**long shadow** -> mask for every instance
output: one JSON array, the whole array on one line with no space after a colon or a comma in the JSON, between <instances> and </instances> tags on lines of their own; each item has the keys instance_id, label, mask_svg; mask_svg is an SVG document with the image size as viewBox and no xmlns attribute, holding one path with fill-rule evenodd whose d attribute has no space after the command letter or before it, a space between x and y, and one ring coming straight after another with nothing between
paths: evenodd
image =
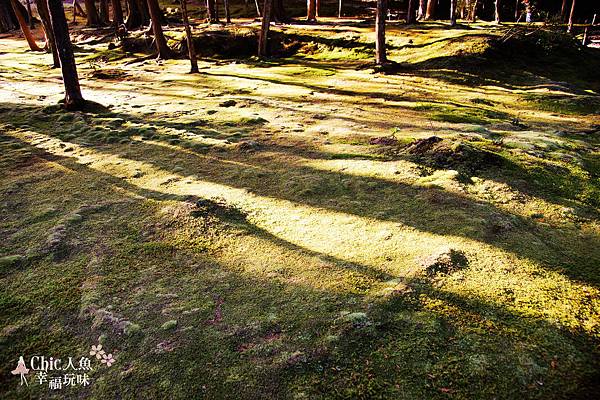
<instances>
[{"instance_id":1,"label":"long shadow","mask_svg":"<svg viewBox=\"0 0 600 400\"><path fill-rule=\"evenodd\" d=\"M597 272L598 259L597 250L600 246L600 238L594 235L582 241L576 228L555 228L537 221L509 213L492 205L477 202L465 196L437 189L424 188L376 178L351 175L342 172L324 171L288 161L282 161L271 155L264 156L259 152L254 156L240 153L218 152L211 158L179 152L176 161L190 175L195 174L203 180L237 188L244 188L257 195L281 199L318 208L323 208L342 213L384 221L393 221L430 233L463 237L487 243L519 256L533 260L545 268L558 271L573 279L596 285L600 284L600 277ZM147 142L139 142L135 151L127 153L129 159L151 164L162 170L180 174L173 164L172 150ZM322 183L306 193L280 190L286 183L300 177L308 177ZM242 165L226 162L228 158L242 160L247 164L258 166L263 169L260 180L243 176L247 168ZM113 148L102 144L94 144L94 151L105 154L113 154ZM339 201L344 198L353 198L359 202ZM40 131L46 135L57 136L52 132ZM349 187L343 181L353 182Z\"/></svg>"},{"instance_id":2,"label":"long shadow","mask_svg":"<svg viewBox=\"0 0 600 400\"><path fill-rule=\"evenodd\" d=\"M543 320L525 317L510 309L510 302L503 304L445 291L428 280L407 281L410 291L371 303L372 299L344 293L339 294L241 272L207 255L201 256L203 268L199 270L180 260L198 261L199 255L188 253L184 256L161 259L161 290L178 294L192 304L196 301L204 302L216 293L224 299L224 322L207 324L213 310L202 310L198 316L180 317L180 324L196 327L170 336L179 346L157 357L154 350L161 336L136 343L118 342L123 348L118 358L137 362L124 380L121 368L104 375L105 384L118 396L128 397L133 389L138 397L163 398L174 392L201 393L211 398L220 398L225 393L236 393L236 397L252 399L260 397L289 398L300 388L311 395L331 398L340 396L340 387L352 398L392 397L409 393L415 397L446 398L440 387L471 398L485 398L502 393L502 397L589 398L599 390L597 349L594 340L581 331L573 333ZM149 298L139 298L139 292L130 289L147 283L143 267L154 265L150 257L125 248L102 261L109 273L120 279L115 287L107 287L99 305L113 304L116 296L127 306L127 314L143 319L143 329L150 329L165 318ZM59 157L21 141L22 145L80 174L82 182L99 181L148 198L190 201L190 197L172 196L141 188L63 157ZM271 339L274 335L284 335L283 350L244 357L244 349ZM356 324L339 319L339 311L349 306L349 297L360 300L359 309L366 309L368 321ZM318 254L272 237L259 230L257 234L289 250L313 256ZM82 233L83 240L98 240L106 225L114 223L112 219L91 227L97 234ZM254 327L252 317L265 315L275 309L280 319ZM25 327L20 337L7 345L14 351L26 335L44 327ZM15 385L6 381L12 360L3 359L1 376L7 390ZM302 351L301 362L291 357L281 364L274 361L284 352ZM225 224L232 218L246 226L251 235L257 229L242 217L224 215ZM243 381L227 379L232 369L245 372ZM166 377L172 381L167 390L159 382ZM128 272L121 277L117 266L124 264ZM233 311L234 307L245 311L242 320ZM208 273L213 270L229 271L227 276ZM334 338L324 345L320 338ZM139 217L134 211L126 211L133 218ZM269 367L260 367L263 359ZM143 368L158 365L166 368ZM443 305L433 309L430 304Z\"/></svg>"}]
</instances>

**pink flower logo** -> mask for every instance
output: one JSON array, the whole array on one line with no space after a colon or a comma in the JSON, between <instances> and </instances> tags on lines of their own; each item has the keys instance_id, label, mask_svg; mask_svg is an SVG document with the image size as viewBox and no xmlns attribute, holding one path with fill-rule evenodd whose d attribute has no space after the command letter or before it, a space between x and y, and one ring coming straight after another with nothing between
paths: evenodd
<instances>
[{"instance_id":1,"label":"pink flower logo","mask_svg":"<svg viewBox=\"0 0 600 400\"><path fill-rule=\"evenodd\" d=\"M102 346L103 345L99 344L96 346L92 345L91 350L89 354L92 356L97 356L95 357L100 360L105 356L105 352L106 351L102 350Z\"/></svg>"},{"instance_id":2,"label":"pink flower logo","mask_svg":"<svg viewBox=\"0 0 600 400\"><path fill-rule=\"evenodd\" d=\"M102 359L101 362L105 364L109 367L116 361L112 354L108 353L110 354L104 354Z\"/></svg>"}]
</instances>

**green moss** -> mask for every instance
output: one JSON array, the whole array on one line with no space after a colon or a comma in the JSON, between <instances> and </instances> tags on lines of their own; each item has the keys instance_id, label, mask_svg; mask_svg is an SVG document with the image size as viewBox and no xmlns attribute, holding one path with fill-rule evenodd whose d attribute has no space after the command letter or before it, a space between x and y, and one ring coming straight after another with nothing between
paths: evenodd
<instances>
[{"instance_id":1,"label":"green moss","mask_svg":"<svg viewBox=\"0 0 600 400\"><path fill-rule=\"evenodd\" d=\"M173 330L177 327L178 323L177 320L170 320L168 321L167 321L161 325L161 329L166 331Z\"/></svg>"}]
</instances>

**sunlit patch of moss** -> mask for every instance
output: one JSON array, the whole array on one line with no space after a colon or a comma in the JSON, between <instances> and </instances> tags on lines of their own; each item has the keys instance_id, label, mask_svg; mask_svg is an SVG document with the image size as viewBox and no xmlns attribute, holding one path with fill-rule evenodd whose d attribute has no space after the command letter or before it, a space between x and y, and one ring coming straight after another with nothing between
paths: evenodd
<instances>
[{"instance_id":1,"label":"sunlit patch of moss","mask_svg":"<svg viewBox=\"0 0 600 400\"><path fill-rule=\"evenodd\" d=\"M600 97L593 95L556 95L546 94L542 95L536 94L529 94L522 97L524 102L531 105L535 105L535 108L541 110L561 114L581 114L585 115L590 114L600 114Z\"/></svg>"}]
</instances>

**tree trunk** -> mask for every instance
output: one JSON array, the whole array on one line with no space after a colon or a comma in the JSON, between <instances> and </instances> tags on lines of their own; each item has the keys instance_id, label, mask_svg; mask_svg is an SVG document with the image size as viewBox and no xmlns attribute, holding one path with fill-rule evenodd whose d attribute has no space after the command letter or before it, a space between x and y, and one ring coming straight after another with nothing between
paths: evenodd
<instances>
[{"instance_id":1,"label":"tree trunk","mask_svg":"<svg viewBox=\"0 0 600 400\"><path fill-rule=\"evenodd\" d=\"M30 29L34 29L35 27L33 15L31 9L31 5L30 0L26 0L27 9L27 13L29 21L29 25Z\"/></svg>"},{"instance_id":2,"label":"tree trunk","mask_svg":"<svg viewBox=\"0 0 600 400\"><path fill-rule=\"evenodd\" d=\"M416 21L417 16L416 15L416 11L417 1L419 0L409 0L408 3L406 22L408 24L414 24Z\"/></svg>"},{"instance_id":3,"label":"tree trunk","mask_svg":"<svg viewBox=\"0 0 600 400\"><path fill-rule=\"evenodd\" d=\"M264 0L263 13L260 35L259 34L258 53L258 57L264 57L268 55L268 35L270 26L271 12L273 0Z\"/></svg>"},{"instance_id":4,"label":"tree trunk","mask_svg":"<svg viewBox=\"0 0 600 400\"><path fill-rule=\"evenodd\" d=\"M476 18L476 14L478 5L478 0L475 0L473 4L473 6L471 10L470 19L471 22L475 22Z\"/></svg>"},{"instance_id":5,"label":"tree trunk","mask_svg":"<svg viewBox=\"0 0 600 400\"><path fill-rule=\"evenodd\" d=\"M284 7L283 0L275 0L273 1L272 10L272 17L274 21L274 22L281 23L288 22L289 20L286 11Z\"/></svg>"},{"instance_id":6,"label":"tree trunk","mask_svg":"<svg viewBox=\"0 0 600 400\"><path fill-rule=\"evenodd\" d=\"M224 4L226 24L230 24L231 22L230 11L229 4L229 0L224 0Z\"/></svg>"},{"instance_id":7,"label":"tree trunk","mask_svg":"<svg viewBox=\"0 0 600 400\"><path fill-rule=\"evenodd\" d=\"M82 96L79 84L75 60L69 35L67 22L64 11L62 0L47 0L47 3L52 26L60 61L63 80L65 87L65 96L64 107L69 110L80 110L85 106L85 102Z\"/></svg>"},{"instance_id":8,"label":"tree trunk","mask_svg":"<svg viewBox=\"0 0 600 400\"><path fill-rule=\"evenodd\" d=\"M25 38L29 46L31 51L43 51L36 43L24 17L21 11L17 5L17 0L11 0L12 8L13 6L13 11L16 16L18 23Z\"/></svg>"},{"instance_id":9,"label":"tree trunk","mask_svg":"<svg viewBox=\"0 0 600 400\"><path fill-rule=\"evenodd\" d=\"M317 18L319 17L320 7L321 0L315 0L315 14Z\"/></svg>"},{"instance_id":10,"label":"tree trunk","mask_svg":"<svg viewBox=\"0 0 600 400\"><path fill-rule=\"evenodd\" d=\"M255 0L255 4L257 13L257 16L260 17L262 16L258 1L259 0Z\"/></svg>"},{"instance_id":11,"label":"tree trunk","mask_svg":"<svg viewBox=\"0 0 600 400\"><path fill-rule=\"evenodd\" d=\"M100 18L95 6L94 1L95 0L84 0L84 4L87 17L87 24L85 24L89 27L96 27L101 25Z\"/></svg>"},{"instance_id":12,"label":"tree trunk","mask_svg":"<svg viewBox=\"0 0 600 400\"><path fill-rule=\"evenodd\" d=\"M376 19L375 25L376 41L376 52L375 56L376 60L376 64L381 65L387 62L386 50L385 35L385 25L387 10L387 5L386 0L377 0Z\"/></svg>"},{"instance_id":13,"label":"tree trunk","mask_svg":"<svg viewBox=\"0 0 600 400\"><path fill-rule=\"evenodd\" d=\"M450 25L452 26L456 26L456 18L457 4L457 0L451 0L450 3Z\"/></svg>"},{"instance_id":14,"label":"tree trunk","mask_svg":"<svg viewBox=\"0 0 600 400\"><path fill-rule=\"evenodd\" d=\"M207 2L207 19L209 23L217 23L218 21L217 13L216 8L216 1L214 0L206 0Z\"/></svg>"},{"instance_id":15,"label":"tree trunk","mask_svg":"<svg viewBox=\"0 0 600 400\"><path fill-rule=\"evenodd\" d=\"M36 0L36 4L37 8L42 24L45 33L47 49L52 53L53 59L53 68L57 68L60 67L60 61L58 56L58 52L56 47L56 43L53 32L49 14L47 4L45 0Z\"/></svg>"},{"instance_id":16,"label":"tree trunk","mask_svg":"<svg viewBox=\"0 0 600 400\"><path fill-rule=\"evenodd\" d=\"M567 9L567 0L563 0L562 2L561 11L561 21L565 21Z\"/></svg>"},{"instance_id":17,"label":"tree trunk","mask_svg":"<svg viewBox=\"0 0 600 400\"><path fill-rule=\"evenodd\" d=\"M87 15L81 7L77 0L73 0L73 24L74 22L75 24L77 15L79 15L83 17L83 18L87 18Z\"/></svg>"},{"instance_id":18,"label":"tree trunk","mask_svg":"<svg viewBox=\"0 0 600 400\"><path fill-rule=\"evenodd\" d=\"M315 22L316 20L316 0L307 0L307 21L311 22Z\"/></svg>"},{"instance_id":19,"label":"tree trunk","mask_svg":"<svg viewBox=\"0 0 600 400\"><path fill-rule=\"evenodd\" d=\"M427 5L425 17L425 20L429 20L434 19L437 0L428 0Z\"/></svg>"},{"instance_id":20,"label":"tree trunk","mask_svg":"<svg viewBox=\"0 0 600 400\"><path fill-rule=\"evenodd\" d=\"M100 0L99 15L100 21L105 25L109 25L110 21L108 0Z\"/></svg>"},{"instance_id":21,"label":"tree trunk","mask_svg":"<svg viewBox=\"0 0 600 400\"><path fill-rule=\"evenodd\" d=\"M518 22L519 20L519 4L520 0L516 0L515 13L515 22Z\"/></svg>"},{"instance_id":22,"label":"tree trunk","mask_svg":"<svg viewBox=\"0 0 600 400\"><path fill-rule=\"evenodd\" d=\"M572 32L573 24L573 20L575 9L576 4L576 0L573 0L570 13L569 15L569 19L567 32L571 33Z\"/></svg>"},{"instance_id":23,"label":"tree trunk","mask_svg":"<svg viewBox=\"0 0 600 400\"><path fill-rule=\"evenodd\" d=\"M20 27L16 16L14 12L11 0L0 0L0 33L11 31Z\"/></svg>"},{"instance_id":24,"label":"tree trunk","mask_svg":"<svg viewBox=\"0 0 600 400\"><path fill-rule=\"evenodd\" d=\"M181 0L182 14L183 21L185 29L189 56L191 67L190 73L198 73L199 71L197 63L191 30L189 23L188 15L187 10L187 0Z\"/></svg>"},{"instance_id":25,"label":"tree trunk","mask_svg":"<svg viewBox=\"0 0 600 400\"><path fill-rule=\"evenodd\" d=\"M496 23L500 23L501 22L500 13L500 0L495 0L494 18Z\"/></svg>"},{"instance_id":26,"label":"tree trunk","mask_svg":"<svg viewBox=\"0 0 600 400\"><path fill-rule=\"evenodd\" d=\"M127 30L134 30L144 26L148 26L150 20L149 17L148 6L145 0L126 0L127 2L129 12L125 23Z\"/></svg>"},{"instance_id":27,"label":"tree trunk","mask_svg":"<svg viewBox=\"0 0 600 400\"><path fill-rule=\"evenodd\" d=\"M417 20L423 20L425 17L427 4L427 0L419 0L419 8L417 14Z\"/></svg>"},{"instance_id":28,"label":"tree trunk","mask_svg":"<svg viewBox=\"0 0 600 400\"><path fill-rule=\"evenodd\" d=\"M116 28L123 24L124 19L123 16L123 12L120 0L111 0L111 2L113 10L113 24Z\"/></svg>"},{"instance_id":29,"label":"tree trunk","mask_svg":"<svg viewBox=\"0 0 600 400\"><path fill-rule=\"evenodd\" d=\"M159 7L158 0L147 0L148 8L150 14L152 29L154 36L154 41L156 45L157 50L159 59L170 59L173 55L171 50L168 46L163 31L161 24L161 11Z\"/></svg>"}]
</instances>

